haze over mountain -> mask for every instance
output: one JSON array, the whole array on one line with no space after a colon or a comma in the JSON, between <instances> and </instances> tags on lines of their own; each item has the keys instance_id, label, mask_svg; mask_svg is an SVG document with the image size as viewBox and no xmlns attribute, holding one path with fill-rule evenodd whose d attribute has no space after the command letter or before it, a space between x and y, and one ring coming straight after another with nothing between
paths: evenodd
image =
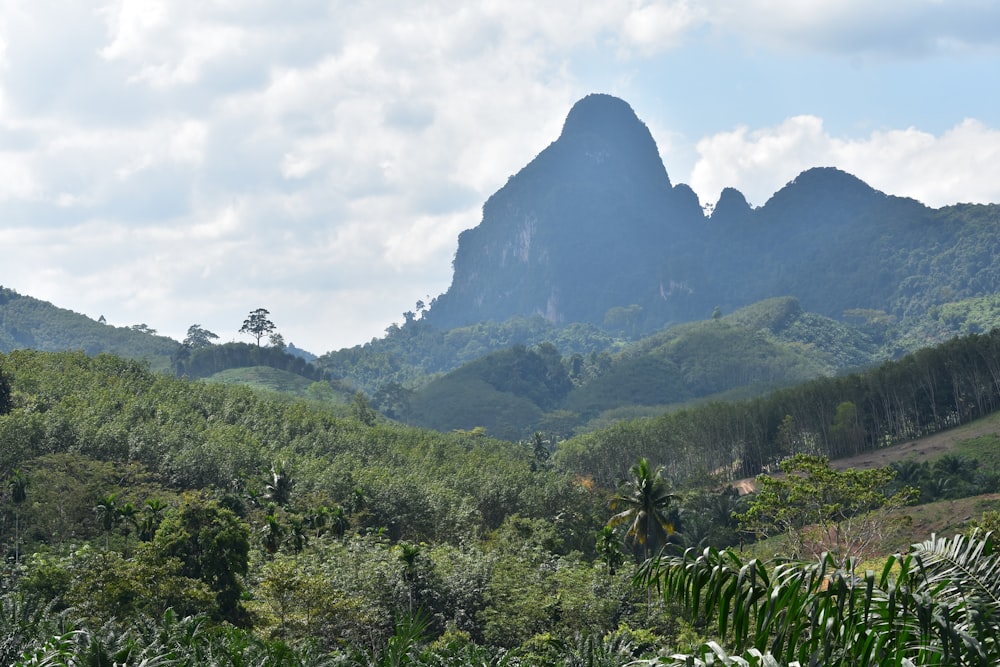
<instances>
[{"instance_id":1,"label":"haze over mountain","mask_svg":"<svg viewBox=\"0 0 1000 667\"><path fill-rule=\"evenodd\" d=\"M690 187L671 184L650 132L624 100L597 93L580 100L569 112L561 135L484 204L481 224L460 234L452 284L425 316L439 328L539 314L554 323L583 322L602 324L628 316L642 331L652 331L674 322L708 317L716 307L730 310L773 296L793 295L801 299L803 309L838 318L855 309L884 311L896 317L920 316L936 304L1000 291L1000 274L992 261L1000 252L996 229L999 207L960 205L933 210L914 200L887 195L838 169L818 167L805 171L756 209L750 207L741 193L728 187L707 217Z\"/></svg>"}]
</instances>

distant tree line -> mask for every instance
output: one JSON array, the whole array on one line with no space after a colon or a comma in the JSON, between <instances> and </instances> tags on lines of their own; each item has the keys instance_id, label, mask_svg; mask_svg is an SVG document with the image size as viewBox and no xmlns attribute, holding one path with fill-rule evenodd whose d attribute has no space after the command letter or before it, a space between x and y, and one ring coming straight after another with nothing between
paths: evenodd
<instances>
[{"instance_id":1,"label":"distant tree line","mask_svg":"<svg viewBox=\"0 0 1000 667\"><path fill-rule=\"evenodd\" d=\"M329 375L300 356L291 354L279 347L259 347L255 344L232 342L220 345L214 345L193 349L181 349L176 356L174 362L174 371L178 376L186 375L193 378L205 378L227 369L254 366L266 366L290 372L315 381L329 381Z\"/></svg>"},{"instance_id":2,"label":"distant tree line","mask_svg":"<svg viewBox=\"0 0 1000 667\"><path fill-rule=\"evenodd\" d=\"M899 443L975 420L1000 407L1000 328L986 334L972 334L917 352L866 371L839 377L818 379L756 399L739 402L715 402L666 414L658 418L620 423L604 430L561 442L556 460L565 469L592 475L599 484L612 485L627 475L631 462L643 456L664 463L667 476L677 479L713 473L727 479L756 476L794 453L803 452L837 459Z\"/></svg>"}]
</instances>

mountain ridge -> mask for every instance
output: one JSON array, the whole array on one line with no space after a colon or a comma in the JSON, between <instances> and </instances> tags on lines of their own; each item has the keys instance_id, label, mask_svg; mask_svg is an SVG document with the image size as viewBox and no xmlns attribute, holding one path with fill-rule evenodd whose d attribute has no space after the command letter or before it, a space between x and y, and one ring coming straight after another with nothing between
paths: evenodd
<instances>
[{"instance_id":1,"label":"mountain ridge","mask_svg":"<svg viewBox=\"0 0 1000 667\"><path fill-rule=\"evenodd\" d=\"M935 303L948 302L950 293L966 299L1000 291L1000 278L982 279L991 260L978 260L975 266L956 265L940 274L947 287L920 280L930 268L922 255L966 244L966 230L1000 221L1000 206L986 206L973 216L952 206L934 210L913 199L886 194L836 167L816 167L803 171L755 209L736 188L725 188L708 216L688 185L671 183L651 134L626 101L598 93L581 99L570 109L561 135L487 200L479 225L460 233L452 283L424 315L433 325L444 328L539 314L554 324L578 321L603 326L611 308L640 307L643 332L652 332L670 324L706 318L716 306L731 311L764 299L791 294L801 297L805 308L836 319L852 308L883 310L898 318L920 314ZM983 276L964 283L961 276L972 272Z\"/></svg>"}]
</instances>

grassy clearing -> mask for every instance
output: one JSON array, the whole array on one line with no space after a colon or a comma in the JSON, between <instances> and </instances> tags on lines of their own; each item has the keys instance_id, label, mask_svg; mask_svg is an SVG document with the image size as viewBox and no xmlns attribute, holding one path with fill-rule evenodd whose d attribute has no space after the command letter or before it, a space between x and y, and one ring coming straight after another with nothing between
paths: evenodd
<instances>
[{"instance_id":1,"label":"grassy clearing","mask_svg":"<svg viewBox=\"0 0 1000 667\"><path fill-rule=\"evenodd\" d=\"M959 454L978 461L981 469L990 472L1000 472L1000 433L991 433L957 442L953 453Z\"/></svg>"}]
</instances>

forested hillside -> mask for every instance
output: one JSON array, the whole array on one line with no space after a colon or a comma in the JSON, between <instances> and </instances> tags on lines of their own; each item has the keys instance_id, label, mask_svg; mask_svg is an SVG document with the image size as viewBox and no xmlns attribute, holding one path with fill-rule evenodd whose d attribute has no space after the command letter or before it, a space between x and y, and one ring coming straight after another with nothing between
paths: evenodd
<instances>
[{"instance_id":1,"label":"forested hillside","mask_svg":"<svg viewBox=\"0 0 1000 667\"><path fill-rule=\"evenodd\" d=\"M632 582L635 567L664 544L675 553L687 546L724 548L748 539L736 519L748 504L722 482L795 452L846 454L970 420L1000 404L1000 332L970 336L857 376L817 381L749 402L710 405L619 426L554 445L539 438L520 443L492 439L475 430L446 434L380 422L360 404L338 408L230 386L157 374L137 362L104 355L18 351L0 357L0 470L5 471L0 502L0 535L6 554L0 605L0 658L6 664L33 664L29 657L90 656L106 661L183 655L190 665L251 655L256 664L383 664L399 649L415 664L478 664L479 656L511 656L524 665L568 664L602 655L614 666L663 651L691 651L703 638L673 603L660 604ZM659 536L633 522L641 489L653 489L662 502ZM969 464L953 478L978 480L963 493L979 493L1000 488L998 471Z\"/></svg>"},{"instance_id":2,"label":"forested hillside","mask_svg":"<svg viewBox=\"0 0 1000 667\"><path fill-rule=\"evenodd\" d=\"M173 378L151 372L138 363L104 355L19 351L0 357L0 470L5 471L0 526L7 559L3 608L23 619L20 626L0 625L11 632L0 646L4 664L12 663L19 649L66 627L56 614L67 614L71 628L114 628L141 644L144 624L176 624L163 614L202 614L209 627L224 620L243 630L242 643L288 641L303 650L382 653L401 620L418 612L426 634L457 652L488 644L499 650L519 645L544 632L571 640L577 630L613 631L622 623L653 624L670 634L674 622L643 612L642 597L630 588L628 571L607 568L623 560L616 549L599 559L594 537L607 519L607 491L550 468L542 451L473 434L444 434L377 423L309 403L259 395L246 388ZM231 635L205 635L205 641L237 641ZM639 635L647 647L652 635Z\"/></svg>"},{"instance_id":3,"label":"forested hillside","mask_svg":"<svg viewBox=\"0 0 1000 667\"><path fill-rule=\"evenodd\" d=\"M179 343L169 338L157 335L146 326L116 327L99 322L85 316L0 286L0 353L24 348L48 351L81 350L93 355L104 352L148 361L154 368L166 370Z\"/></svg>"},{"instance_id":4,"label":"forested hillside","mask_svg":"<svg viewBox=\"0 0 1000 667\"><path fill-rule=\"evenodd\" d=\"M631 457L646 456L664 463L669 474L677 480L700 474L719 474L728 479L753 476L796 452L814 453L834 459L876 449L965 423L996 410L1000 403L1000 328L986 334L971 334L862 372L812 381L749 400L732 402L715 402L665 414L657 418L627 422L561 443L556 459L563 468L594 476L600 484L612 484L626 474Z\"/></svg>"},{"instance_id":5,"label":"forested hillside","mask_svg":"<svg viewBox=\"0 0 1000 667\"><path fill-rule=\"evenodd\" d=\"M771 389L874 364L885 351L869 333L802 310L797 300L789 297L769 300L707 321L679 325L629 345L614 354L607 351L561 355L555 345L545 342L533 347L517 346L487 355L412 391L397 386L374 394L375 405L393 417L413 424L440 430L483 428L490 434L507 439L526 439L537 430L560 440L622 418L658 415L669 409L725 394L728 398L763 394Z\"/></svg>"}]
</instances>

